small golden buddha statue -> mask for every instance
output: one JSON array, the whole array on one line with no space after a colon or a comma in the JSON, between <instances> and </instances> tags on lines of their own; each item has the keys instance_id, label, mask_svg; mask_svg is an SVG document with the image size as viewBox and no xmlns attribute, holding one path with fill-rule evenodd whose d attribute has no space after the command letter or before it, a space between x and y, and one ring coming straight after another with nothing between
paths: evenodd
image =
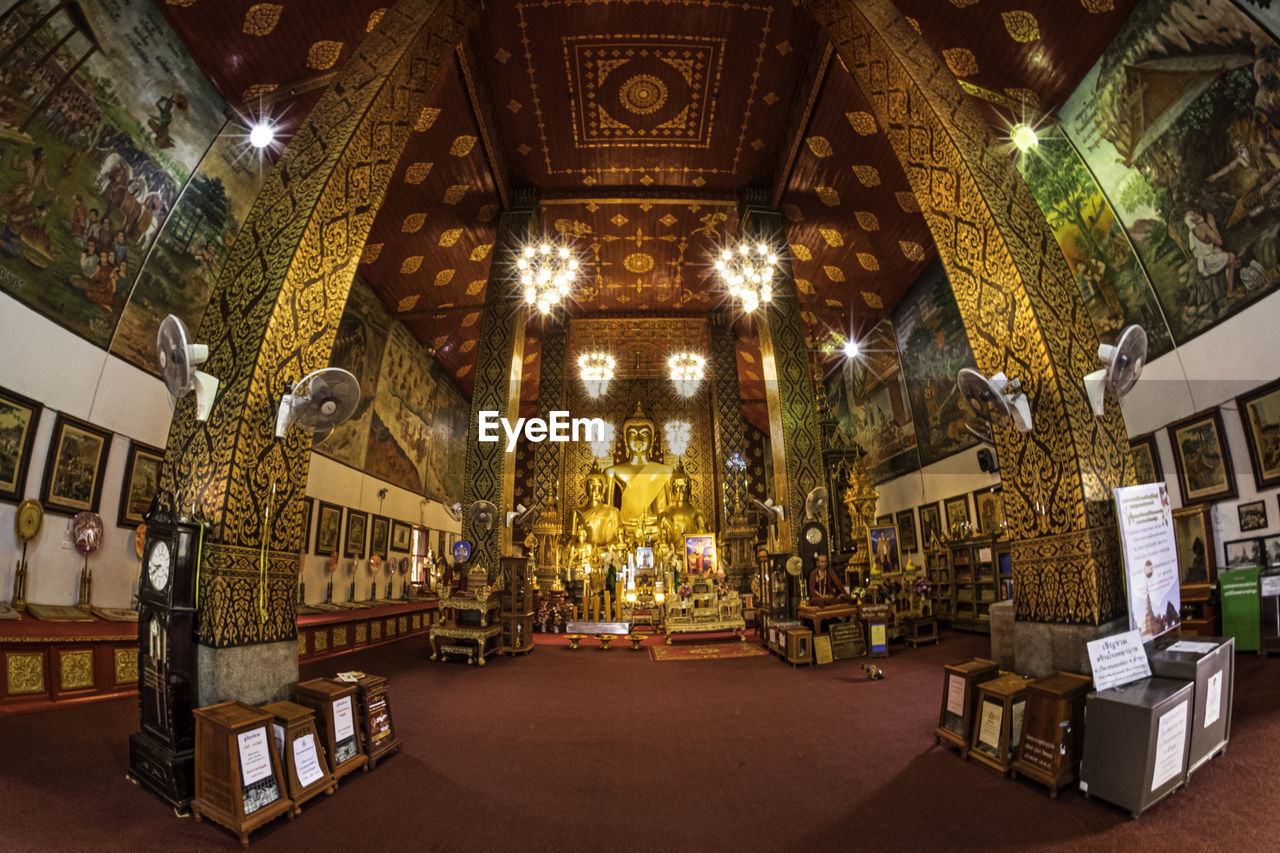
<instances>
[{"instance_id":1,"label":"small golden buddha statue","mask_svg":"<svg viewBox=\"0 0 1280 853\"><path fill-rule=\"evenodd\" d=\"M576 539L570 543L567 549L566 570L570 580L576 574L580 577L584 577L589 574L596 559L596 547L588 539L588 528L580 527L575 534Z\"/></svg>"},{"instance_id":2,"label":"small golden buddha statue","mask_svg":"<svg viewBox=\"0 0 1280 853\"><path fill-rule=\"evenodd\" d=\"M672 472L671 481L672 501L659 516L660 537L675 550L683 550L685 534L705 533L708 529L707 520L703 513L690 503L691 481L682 464L679 460Z\"/></svg>"},{"instance_id":3,"label":"small golden buddha statue","mask_svg":"<svg viewBox=\"0 0 1280 853\"><path fill-rule=\"evenodd\" d=\"M588 508L574 511L571 522L571 536L576 536L579 530L587 530L586 542L598 547L605 546L614 541L618 535L620 516L619 510L605 502L605 476L594 462L592 468L585 479L588 501Z\"/></svg>"}]
</instances>

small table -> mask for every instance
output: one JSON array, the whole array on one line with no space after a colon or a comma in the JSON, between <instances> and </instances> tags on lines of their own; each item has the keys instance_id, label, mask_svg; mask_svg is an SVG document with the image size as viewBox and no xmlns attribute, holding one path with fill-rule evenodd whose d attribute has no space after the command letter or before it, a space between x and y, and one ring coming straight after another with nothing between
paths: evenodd
<instances>
[{"instance_id":1,"label":"small table","mask_svg":"<svg viewBox=\"0 0 1280 853\"><path fill-rule=\"evenodd\" d=\"M814 637L822 634L822 623L829 621L844 621L854 616L858 611L858 606L851 604L837 604L824 607L806 606L798 608L797 615L800 621L810 621Z\"/></svg>"},{"instance_id":2,"label":"small table","mask_svg":"<svg viewBox=\"0 0 1280 853\"><path fill-rule=\"evenodd\" d=\"M632 633L631 622L572 621L565 626L571 642L571 648L577 648L577 641L588 635L592 635L601 641L601 650L608 650L613 639L618 636L625 636ZM577 634L577 640L573 638Z\"/></svg>"}]
</instances>

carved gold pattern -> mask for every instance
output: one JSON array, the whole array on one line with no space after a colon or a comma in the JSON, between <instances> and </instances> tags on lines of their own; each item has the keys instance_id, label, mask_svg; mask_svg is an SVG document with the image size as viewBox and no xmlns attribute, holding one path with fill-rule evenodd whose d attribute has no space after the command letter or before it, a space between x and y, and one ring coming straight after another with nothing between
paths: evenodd
<instances>
[{"instance_id":1,"label":"carved gold pattern","mask_svg":"<svg viewBox=\"0 0 1280 853\"><path fill-rule=\"evenodd\" d=\"M878 310L883 309L884 305L880 296L874 292L868 291L861 291L860 294L863 300L868 307Z\"/></svg>"},{"instance_id":2,"label":"carved gold pattern","mask_svg":"<svg viewBox=\"0 0 1280 853\"><path fill-rule=\"evenodd\" d=\"M405 257L400 265L400 274L411 274L417 271L420 267L423 260L423 256L418 255Z\"/></svg>"},{"instance_id":3,"label":"carved gold pattern","mask_svg":"<svg viewBox=\"0 0 1280 853\"><path fill-rule=\"evenodd\" d=\"M17 653L11 652L6 654L7 684L7 694L15 695L45 692L44 667L45 657L43 653Z\"/></svg>"},{"instance_id":4,"label":"carved gold pattern","mask_svg":"<svg viewBox=\"0 0 1280 853\"><path fill-rule=\"evenodd\" d=\"M433 163L419 161L411 164L405 169L404 182L411 185L416 185L421 183L428 175L433 167Z\"/></svg>"},{"instance_id":5,"label":"carved gold pattern","mask_svg":"<svg viewBox=\"0 0 1280 853\"><path fill-rule=\"evenodd\" d=\"M652 256L647 253L641 252L636 252L626 256L623 261L623 265L626 270L634 274L643 274L651 271L654 266L654 260Z\"/></svg>"},{"instance_id":6,"label":"carved gold pattern","mask_svg":"<svg viewBox=\"0 0 1280 853\"><path fill-rule=\"evenodd\" d=\"M382 639L382 624L381 620L375 620L369 623L370 635L371 640L378 640Z\"/></svg>"},{"instance_id":7,"label":"carved gold pattern","mask_svg":"<svg viewBox=\"0 0 1280 853\"><path fill-rule=\"evenodd\" d=\"M340 56L343 46L342 42L327 40L321 40L312 44L308 51L306 63L307 67L318 70L327 70L336 64Z\"/></svg>"},{"instance_id":8,"label":"carved gold pattern","mask_svg":"<svg viewBox=\"0 0 1280 853\"><path fill-rule=\"evenodd\" d=\"M442 247L451 247L457 243L463 233L463 229L459 228L452 228L444 231L439 238L438 245Z\"/></svg>"},{"instance_id":9,"label":"carved gold pattern","mask_svg":"<svg viewBox=\"0 0 1280 853\"><path fill-rule=\"evenodd\" d=\"M307 653L307 642L305 632L299 632L297 638L297 652L299 657L304 657Z\"/></svg>"},{"instance_id":10,"label":"carved gold pattern","mask_svg":"<svg viewBox=\"0 0 1280 853\"><path fill-rule=\"evenodd\" d=\"M284 7L278 4L270 3L257 3L247 9L242 27L244 33L254 36L264 36L272 32L277 24Z\"/></svg>"},{"instance_id":11,"label":"carved gold pattern","mask_svg":"<svg viewBox=\"0 0 1280 853\"><path fill-rule=\"evenodd\" d=\"M825 137L819 136L810 136L805 141L807 146L814 155L819 158L824 158L832 155L833 151L830 142Z\"/></svg>"},{"instance_id":12,"label":"carved gold pattern","mask_svg":"<svg viewBox=\"0 0 1280 853\"><path fill-rule=\"evenodd\" d=\"M250 86L245 89L241 96L242 102L249 105L255 105L259 99L273 92L278 88L278 84L274 83L258 83Z\"/></svg>"},{"instance_id":13,"label":"carved gold pattern","mask_svg":"<svg viewBox=\"0 0 1280 853\"><path fill-rule=\"evenodd\" d=\"M1030 12L1023 10L1014 10L1001 13L1004 24L1011 38L1015 41L1025 43L1036 41L1041 37L1036 17Z\"/></svg>"},{"instance_id":14,"label":"carved gold pattern","mask_svg":"<svg viewBox=\"0 0 1280 853\"><path fill-rule=\"evenodd\" d=\"M465 291L467 295L472 296L481 294L485 289L487 285L487 281L484 279L477 279L468 283Z\"/></svg>"},{"instance_id":15,"label":"carved gold pattern","mask_svg":"<svg viewBox=\"0 0 1280 853\"><path fill-rule=\"evenodd\" d=\"M450 154L455 157L464 157L470 153L474 147L477 141L477 137L470 135L460 135L453 140L450 149Z\"/></svg>"},{"instance_id":16,"label":"carved gold pattern","mask_svg":"<svg viewBox=\"0 0 1280 853\"><path fill-rule=\"evenodd\" d=\"M803 244L793 243L790 246L793 257L800 260L805 261L812 260L812 254L807 246Z\"/></svg>"},{"instance_id":17,"label":"carved gold pattern","mask_svg":"<svg viewBox=\"0 0 1280 853\"><path fill-rule=\"evenodd\" d=\"M1081 0L1082 6L1089 12L1094 14L1112 11L1114 10L1114 0Z\"/></svg>"},{"instance_id":18,"label":"carved gold pattern","mask_svg":"<svg viewBox=\"0 0 1280 853\"><path fill-rule=\"evenodd\" d=\"M413 614L412 619L412 625L414 630L418 630L422 628L422 623L421 614Z\"/></svg>"},{"instance_id":19,"label":"carved gold pattern","mask_svg":"<svg viewBox=\"0 0 1280 853\"><path fill-rule=\"evenodd\" d=\"M919 200L914 193L902 191L895 192L895 197L900 207L904 212L911 213L916 213L921 211Z\"/></svg>"},{"instance_id":20,"label":"carved gold pattern","mask_svg":"<svg viewBox=\"0 0 1280 853\"><path fill-rule=\"evenodd\" d=\"M449 205L455 205L463 199L469 189L468 185L453 185L446 190L442 198L442 203Z\"/></svg>"},{"instance_id":21,"label":"carved gold pattern","mask_svg":"<svg viewBox=\"0 0 1280 853\"><path fill-rule=\"evenodd\" d=\"M835 207L840 205L840 197L838 193L834 188L829 187L817 186L815 191L820 201L825 205L829 207Z\"/></svg>"},{"instance_id":22,"label":"carved gold pattern","mask_svg":"<svg viewBox=\"0 0 1280 853\"><path fill-rule=\"evenodd\" d=\"M947 65L955 76L959 77L975 75L980 71L975 55L968 48L953 48L942 51L942 56Z\"/></svg>"},{"instance_id":23,"label":"carved gold pattern","mask_svg":"<svg viewBox=\"0 0 1280 853\"><path fill-rule=\"evenodd\" d=\"M395 618L387 618L386 623L385 635L389 638L397 635L397 623Z\"/></svg>"},{"instance_id":24,"label":"carved gold pattern","mask_svg":"<svg viewBox=\"0 0 1280 853\"><path fill-rule=\"evenodd\" d=\"M347 645L348 638L347 626L335 626L332 630L332 643L335 648Z\"/></svg>"},{"instance_id":25,"label":"carved gold pattern","mask_svg":"<svg viewBox=\"0 0 1280 853\"><path fill-rule=\"evenodd\" d=\"M402 634L406 633L408 628L408 621L406 617L402 616L398 618L398 625L399 633Z\"/></svg>"},{"instance_id":26,"label":"carved gold pattern","mask_svg":"<svg viewBox=\"0 0 1280 853\"><path fill-rule=\"evenodd\" d=\"M93 652L89 650L76 650L72 651L61 651L59 665L61 690L67 690L88 688L94 686L93 667Z\"/></svg>"},{"instance_id":27,"label":"carved gold pattern","mask_svg":"<svg viewBox=\"0 0 1280 853\"><path fill-rule=\"evenodd\" d=\"M846 113L846 117L855 131L861 135L871 135L877 133L877 128L874 116L866 111L853 111Z\"/></svg>"},{"instance_id":28,"label":"carved gold pattern","mask_svg":"<svg viewBox=\"0 0 1280 853\"><path fill-rule=\"evenodd\" d=\"M433 282L433 286L438 287L443 287L449 284L453 278L456 272L454 269L446 269L438 272Z\"/></svg>"},{"instance_id":29,"label":"carved gold pattern","mask_svg":"<svg viewBox=\"0 0 1280 853\"><path fill-rule=\"evenodd\" d=\"M417 304L421 297L421 294L410 294L400 300L397 306L397 311L401 313L412 310Z\"/></svg>"},{"instance_id":30,"label":"carved gold pattern","mask_svg":"<svg viewBox=\"0 0 1280 853\"><path fill-rule=\"evenodd\" d=\"M366 32L372 32L373 30L382 19L388 9L385 8L380 8L371 12L366 27Z\"/></svg>"},{"instance_id":31,"label":"carved gold pattern","mask_svg":"<svg viewBox=\"0 0 1280 853\"><path fill-rule=\"evenodd\" d=\"M114 652L114 669L115 685L134 683L138 681L138 654L136 648L116 648Z\"/></svg>"},{"instance_id":32,"label":"carved gold pattern","mask_svg":"<svg viewBox=\"0 0 1280 853\"><path fill-rule=\"evenodd\" d=\"M326 651L328 647L328 630L326 629L312 631L312 643L313 647L316 652Z\"/></svg>"},{"instance_id":33,"label":"carved gold pattern","mask_svg":"<svg viewBox=\"0 0 1280 853\"><path fill-rule=\"evenodd\" d=\"M360 623L355 626L355 642L358 644L367 642L368 638L368 634L367 625L364 623Z\"/></svg>"},{"instance_id":34,"label":"carved gold pattern","mask_svg":"<svg viewBox=\"0 0 1280 853\"><path fill-rule=\"evenodd\" d=\"M879 230L880 226L878 218L874 213L867 211L859 211L855 213L855 217L860 227L864 230L869 232Z\"/></svg>"},{"instance_id":35,"label":"carved gold pattern","mask_svg":"<svg viewBox=\"0 0 1280 853\"><path fill-rule=\"evenodd\" d=\"M916 262L924 260L925 256L925 250L920 244L910 241L899 241L899 245L904 256L909 260Z\"/></svg>"},{"instance_id":36,"label":"carved gold pattern","mask_svg":"<svg viewBox=\"0 0 1280 853\"><path fill-rule=\"evenodd\" d=\"M879 263L875 255L868 253L859 252L855 254L861 266L868 271L876 271L880 269Z\"/></svg>"},{"instance_id":37,"label":"carved gold pattern","mask_svg":"<svg viewBox=\"0 0 1280 853\"><path fill-rule=\"evenodd\" d=\"M826 276L833 282L843 282L845 279L845 274L839 267L832 265L824 265L823 270Z\"/></svg>"},{"instance_id":38,"label":"carved gold pattern","mask_svg":"<svg viewBox=\"0 0 1280 853\"><path fill-rule=\"evenodd\" d=\"M815 291L813 284L807 279L796 278L794 282L799 293L807 295L814 295Z\"/></svg>"},{"instance_id":39,"label":"carved gold pattern","mask_svg":"<svg viewBox=\"0 0 1280 853\"><path fill-rule=\"evenodd\" d=\"M474 262L478 262L484 260L492 249L493 244L489 243L485 243L476 246L470 254L469 259Z\"/></svg>"},{"instance_id":40,"label":"carved gold pattern","mask_svg":"<svg viewBox=\"0 0 1280 853\"><path fill-rule=\"evenodd\" d=\"M869 188L881 185L881 178L879 172L875 167L867 165L856 165L851 168L859 182L865 187Z\"/></svg>"},{"instance_id":41,"label":"carved gold pattern","mask_svg":"<svg viewBox=\"0 0 1280 853\"><path fill-rule=\"evenodd\" d=\"M417 212L406 216L402 223L401 229L402 233L416 233L425 224L426 214L421 212Z\"/></svg>"},{"instance_id":42,"label":"carved gold pattern","mask_svg":"<svg viewBox=\"0 0 1280 853\"><path fill-rule=\"evenodd\" d=\"M827 245L831 247L839 247L844 245L844 241L843 237L838 230L827 228L820 228L819 231ZM862 214L856 214L860 217Z\"/></svg>"},{"instance_id":43,"label":"carved gold pattern","mask_svg":"<svg viewBox=\"0 0 1280 853\"><path fill-rule=\"evenodd\" d=\"M373 263L379 258L383 247L383 243L370 243L365 246L361 255L361 263Z\"/></svg>"},{"instance_id":44,"label":"carved gold pattern","mask_svg":"<svg viewBox=\"0 0 1280 853\"><path fill-rule=\"evenodd\" d=\"M215 648L292 639L296 633L297 552L267 551L265 606L267 611L264 621L259 608L262 577L260 547L245 547L210 541L207 536L203 546L204 558L199 579L200 618L197 623L196 636L200 643ZM298 521L298 531L300 540L302 521Z\"/></svg>"},{"instance_id":45,"label":"carved gold pattern","mask_svg":"<svg viewBox=\"0 0 1280 853\"><path fill-rule=\"evenodd\" d=\"M441 111L440 108L430 107L423 107L412 129L416 132L423 132L431 128L439 116Z\"/></svg>"}]
</instances>

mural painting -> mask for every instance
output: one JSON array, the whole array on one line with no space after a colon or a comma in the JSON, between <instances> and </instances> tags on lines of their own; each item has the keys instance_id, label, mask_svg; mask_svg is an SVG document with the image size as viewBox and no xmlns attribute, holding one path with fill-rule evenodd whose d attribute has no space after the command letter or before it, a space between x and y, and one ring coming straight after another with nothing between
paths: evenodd
<instances>
[{"instance_id":1,"label":"mural painting","mask_svg":"<svg viewBox=\"0 0 1280 853\"><path fill-rule=\"evenodd\" d=\"M355 468L364 470L369 443L368 439L380 374L381 363L391 321L385 307L363 280L357 276L353 281L339 326L330 360L331 365L349 370L359 381L361 394L360 402L352 417L314 445L315 451Z\"/></svg>"},{"instance_id":2,"label":"mural painting","mask_svg":"<svg viewBox=\"0 0 1280 853\"><path fill-rule=\"evenodd\" d=\"M0 201L0 288L98 346L107 347L143 259L175 203L181 187L222 124L223 103L151 1L135 0L83 4L36 0L13 9L0 28ZM34 26L56 9L38 29Z\"/></svg>"},{"instance_id":3,"label":"mural painting","mask_svg":"<svg viewBox=\"0 0 1280 853\"><path fill-rule=\"evenodd\" d=\"M424 490L427 497L449 504L462 500L464 481L465 442L470 412L470 404L450 381L438 372L432 428L431 452L426 469Z\"/></svg>"},{"instance_id":4,"label":"mural painting","mask_svg":"<svg viewBox=\"0 0 1280 853\"><path fill-rule=\"evenodd\" d=\"M429 455L437 372L431 369L432 361L421 347L400 324L393 324L386 341L377 389L373 399L365 468L367 473L418 494L424 494L424 476Z\"/></svg>"},{"instance_id":5,"label":"mural painting","mask_svg":"<svg viewBox=\"0 0 1280 853\"><path fill-rule=\"evenodd\" d=\"M1149 0L1140 4L1060 112L1063 127L1080 152L1119 215L1148 274L1176 343L1184 342L1277 289L1280 274L1280 47L1272 37L1229 0Z\"/></svg>"}]
</instances>

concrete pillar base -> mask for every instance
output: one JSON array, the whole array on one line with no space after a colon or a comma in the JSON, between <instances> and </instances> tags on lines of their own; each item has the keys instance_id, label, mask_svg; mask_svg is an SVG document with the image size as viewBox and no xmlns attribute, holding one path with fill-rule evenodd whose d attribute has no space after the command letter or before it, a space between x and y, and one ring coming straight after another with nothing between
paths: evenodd
<instances>
[{"instance_id":1,"label":"concrete pillar base","mask_svg":"<svg viewBox=\"0 0 1280 853\"><path fill-rule=\"evenodd\" d=\"M990 617L990 639L991 649L990 658L998 663L1001 669L1015 670L1014 607L1011 599L990 605L989 609Z\"/></svg>"},{"instance_id":2,"label":"concrete pillar base","mask_svg":"<svg viewBox=\"0 0 1280 853\"><path fill-rule=\"evenodd\" d=\"M1013 627L1014 659L1016 673L1036 677L1045 677L1059 670L1091 675L1086 643L1090 641L1124 631L1127 627L1127 617L1120 617L1101 625L1079 625L1015 621ZM993 616L993 635L995 629Z\"/></svg>"},{"instance_id":3,"label":"concrete pillar base","mask_svg":"<svg viewBox=\"0 0 1280 853\"><path fill-rule=\"evenodd\" d=\"M296 639L285 641L227 648L215 648L196 644L197 690L196 705L200 707L228 700L237 700L256 705L289 698L289 686L298 680L298 656Z\"/></svg>"}]
</instances>

